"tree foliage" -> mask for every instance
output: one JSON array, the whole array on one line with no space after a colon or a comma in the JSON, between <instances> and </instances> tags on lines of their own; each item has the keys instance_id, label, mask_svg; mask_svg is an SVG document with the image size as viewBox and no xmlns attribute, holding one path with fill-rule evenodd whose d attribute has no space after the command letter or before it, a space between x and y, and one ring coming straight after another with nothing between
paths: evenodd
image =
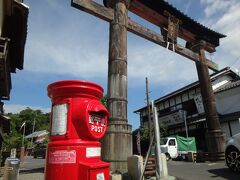
<instances>
[{"instance_id":1,"label":"tree foliage","mask_svg":"<svg viewBox=\"0 0 240 180\"><path fill-rule=\"evenodd\" d=\"M145 142L149 142L149 129L146 127L141 127L140 129L141 137L141 141ZM161 136L162 137L166 136L167 134L167 126L164 124L160 123L159 125ZM152 134L154 134L154 130L152 128Z\"/></svg>"},{"instance_id":2,"label":"tree foliage","mask_svg":"<svg viewBox=\"0 0 240 180\"><path fill-rule=\"evenodd\" d=\"M10 124L11 132L8 134L4 134L4 137L3 150L9 150L12 148L20 148L22 144L23 132L24 127L20 127L25 123L26 123L25 128L25 132L24 136L25 136L32 133L33 131L33 127L34 121L35 119L35 126L34 131L46 130L49 131L50 127L50 114L48 113L44 113L40 110L34 110L30 108L26 108L20 112L15 114L12 113L6 114L10 119ZM28 146L30 142L28 140L24 139L24 146Z\"/></svg>"},{"instance_id":3,"label":"tree foliage","mask_svg":"<svg viewBox=\"0 0 240 180\"><path fill-rule=\"evenodd\" d=\"M105 94L100 100L100 101L107 109L107 95Z\"/></svg>"},{"instance_id":4,"label":"tree foliage","mask_svg":"<svg viewBox=\"0 0 240 180\"><path fill-rule=\"evenodd\" d=\"M146 155L148 149L150 144L149 129L148 127L141 127L140 130L141 147L142 154L145 155ZM167 126L164 124L160 123L159 125L160 129L161 137L163 137L167 135ZM154 129L151 130L152 134L154 134Z\"/></svg>"}]
</instances>

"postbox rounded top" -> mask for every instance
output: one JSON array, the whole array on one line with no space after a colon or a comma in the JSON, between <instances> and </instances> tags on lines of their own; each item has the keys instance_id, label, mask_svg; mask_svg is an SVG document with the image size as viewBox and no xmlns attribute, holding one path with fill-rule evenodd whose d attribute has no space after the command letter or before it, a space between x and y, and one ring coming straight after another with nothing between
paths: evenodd
<instances>
[{"instance_id":1,"label":"postbox rounded top","mask_svg":"<svg viewBox=\"0 0 240 180\"><path fill-rule=\"evenodd\" d=\"M61 80L63 81L58 81L53 83L49 85L48 86L47 91L48 89L48 95L50 98L63 97L71 97L75 96L84 97L91 97L99 99L103 96L103 88L97 84L92 82L80 80Z\"/></svg>"}]
</instances>

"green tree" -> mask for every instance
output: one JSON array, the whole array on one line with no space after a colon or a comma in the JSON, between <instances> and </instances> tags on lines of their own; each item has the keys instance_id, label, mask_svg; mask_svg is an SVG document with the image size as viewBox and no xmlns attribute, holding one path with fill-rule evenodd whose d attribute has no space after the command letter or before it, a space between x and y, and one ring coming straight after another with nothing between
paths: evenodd
<instances>
[{"instance_id":1,"label":"green tree","mask_svg":"<svg viewBox=\"0 0 240 180\"><path fill-rule=\"evenodd\" d=\"M3 147L5 150L9 150L12 148L20 148L22 144L23 128L20 127L25 123L25 133L24 135L32 134L34 121L35 119L35 126L34 131L47 130L49 131L50 127L50 114L48 113L44 113L40 110L34 110L30 108L27 108L16 114L10 113L6 115L10 117L10 124L11 132L8 134L4 134L4 140ZM26 139L24 139L24 146L28 146L30 142Z\"/></svg>"},{"instance_id":2,"label":"green tree","mask_svg":"<svg viewBox=\"0 0 240 180\"><path fill-rule=\"evenodd\" d=\"M145 127L141 127L140 129L141 137L141 141L146 142L144 141L149 142L149 129ZM167 126L165 124L161 123L159 125L161 136L162 137L166 136L167 134ZM152 132L154 135L154 131L152 128Z\"/></svg>"},{"instance_id":3,"label":"green tree","mask_svg":"<svg viewBox=\"0 0 240 180\"><path fill-rule=\"evenodd\" d=\"M105 94L100 100L103 105L107 108L107 94Z\"/></svg>"},{"instance_id":4,"label":"green tree","mask_svg":"<svg viewBox=\"0 0 240 180\"><path fill-rule=\"evenodd\" d=\"M141 144L142 154L145 155L146 155L148 149L150 144L149 131L148 127L142 127L140 128ZM167 126L164 124L160 123L159 125L160 129L161 137L163 137L167 135ZM154 130L152 130L153 135L154 134Z\"/></svg>"}]
</instances>

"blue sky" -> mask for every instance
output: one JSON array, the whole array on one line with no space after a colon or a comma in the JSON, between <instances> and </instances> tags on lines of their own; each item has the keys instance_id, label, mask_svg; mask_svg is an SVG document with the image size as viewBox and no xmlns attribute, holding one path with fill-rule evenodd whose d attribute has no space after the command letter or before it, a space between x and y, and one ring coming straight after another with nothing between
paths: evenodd
<instances>
[{"instance_id":1,"label":"blue sky","mask_svg":"<svg viewBox=\"0 0 240 180\"><path fill-rule=\"evenodd\" d=\"M25 0L24 3L29 6L30 10L28 22L28 33L25 52L24 70L20 71L12 75L12 81L13 87L10 101L5 101L5 112L18 112L27 107L35 109L40 109L47 113L50 109L51 103L47 95L47 85L58 80L69 79L75 79L92 81L101 85L104 89L106 94L107 86L107 75L109 32L109 25L108 23L75 8L71 7L70 0L43 0L39 1ZM133 111L145 106L145 76L149 79L150 98L155 99L197 80L197 73L194 62L175 54L168 50L130 33L128 33L128 116L129 124L133 124L133 130L139 127L139 116L133 113ZM235 71L240 68L240 59L239 46L240 38L239 34L240 24L240 1L236 0L169 0L170 3L192 18L216 31L227 35L228 37L221 40L216 52L208 57L219 64L220 69L229 66ZM131 18L152 29L158 31L158 28L151 25L130 13L128 14Z\"/></svg>"}]
</instances>

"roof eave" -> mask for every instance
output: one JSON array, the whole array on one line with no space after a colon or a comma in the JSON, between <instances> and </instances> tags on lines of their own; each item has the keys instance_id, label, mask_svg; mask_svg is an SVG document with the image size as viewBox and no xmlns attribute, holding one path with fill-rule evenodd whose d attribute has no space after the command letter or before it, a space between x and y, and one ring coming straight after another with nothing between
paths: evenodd
<instances>
[{"instance_id":1,"label":"roof eave","mask_svg":"<svg viewBox=\"0 0 240 180\"><path fill-rule=\"evenodd\" d=\"M10 39L9 51L10 69L11 72L14 73L16 72L16 69L22 70L23 69L25 45L27 36L27 25L29 10L28 6L22 3L13 0L11 4L11 13L10 15L7 9L6 12L4 22L3 32L2 36L7 37ZM6 8L9 9L9 3L7 3Z\"/></svg>"},{"instance_id":2,"label":"roof eave","mask_svg":"<svg viewBox=\"0 0 240 180\"><path fill-rule=\"evenodd\" d=\"M154 103L157 103L173 96L180 93L195 87L199 86L199 81L196 81L192 83L177 90L162 97L155 100L154 99ZM236 74L236 73L232 71L229 67L227 67L223 69L218 72L211 74L210 77L211 81L215 80L218 77L226 74L227 73L232 74L230 75L235 76ZM148 106L144 106L146 107L143 107L133 112L136 113L137 113L146 108Z\"/></svg>"}]
</instances>

